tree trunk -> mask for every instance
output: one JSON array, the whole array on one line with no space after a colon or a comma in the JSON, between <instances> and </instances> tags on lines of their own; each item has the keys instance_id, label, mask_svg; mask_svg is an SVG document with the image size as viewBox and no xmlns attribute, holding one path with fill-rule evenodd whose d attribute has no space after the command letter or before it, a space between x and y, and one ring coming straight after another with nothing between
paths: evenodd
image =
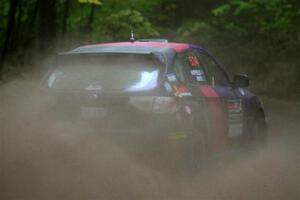
<instances>
[{"instance_id":1,"label":"tree trunk","mask_svg":"<svg viewBox=\"0 0 300 200\"><path fill-rule=\"evenodd\" d=\"M40 2L42 0L36 0L32 7L31 6L28 12L28 16L29 18L24 26L24 31L25 35L23 38L22 36L24 49L27 49L36 45L35 37L36 35L36 21L38 13Z\"/></svg>"},{"instance_id":2,"label":"tree trunk","mask_svg":"<svg viewBox=\"0 0 300 200\"><path fill-rule=\"evenodd\" d=\"M10 44L11 38L12 37L15 26L15 18L18 2L18 0L10 0L10 4L8 16L7 21L7 27L5 37L5 39L1 55L1 64L3 64L6 59L7 53L8 53Z\"/></svg>"},{"instance_id":3,"label":"tree trunk","mask_svg":"<svg viewBox=\"0 0 300 200\"><path fill-rule=\"evenodd\" d=\"M64 14L62 26L62 37L64 40L65 35L67 31L67 22L69 15L70 0L65 0L64 9Z\"/></svg>"},{"instance_id":4,"label":"tree trunk","mask_svg":"<svg viewBox=\"0 0 300 200\"><path fill-rule=\"evenodd\" d=\"M32 28L33 28L36 22L36 19L37 17L40 4L40 1L42 0L36 0L36 2L33 8L32 10L31 8L30 14L30 18L31 20L29 22L29 27Z\"/></svg>"},{"instance_id":5,"label":"tree trunk","mask_svg":"<svg viewBox=\"0 0 300 200\"><path fill-rule=\"evenodd\" d=\"M23 0L18 0L18 13L16 26L15 37L17 41L18 42L20 38L19 39L20 33L19 35L21 28L22 21L23 11Z\"/></svg>"},{"instance_id":6,"label":"tree trunk","mask_svg":"<svg viewBox=\"0 0 300 200\"><path fill-rule=\"evenodd\" d=\"M41 2L40 0L39 19L39 23L38 32L40 52L42 56L50 52L55 49L56 45L55 46L56 26L56 0L42 0Z\"/></svg>"},{"instance_id":7,"label":"tree trunk","mask_svg":"<svg viewBox=\"0 0 300 200\"><path fill-rule=\"evenodd\" d=\"M94 20L95 6L95 4L91 4L91 10L88 22L88 26L92 27Z\"/></svg>"}]
</instances>

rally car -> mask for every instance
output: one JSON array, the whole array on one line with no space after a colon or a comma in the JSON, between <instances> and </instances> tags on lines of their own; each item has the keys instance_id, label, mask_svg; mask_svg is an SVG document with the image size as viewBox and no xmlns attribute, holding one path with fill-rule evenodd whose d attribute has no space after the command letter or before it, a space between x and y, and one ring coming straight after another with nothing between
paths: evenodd
<instances>
[{"instance_id":1,"label":"rally car","mask_svg":"<svg viewBox=\"0 0 300 200\"><path fill-rule=\"evenodd\" d=\"M46 78L46 85L49 91L58 96L56 105L57 111L67 116L67 118L93 122L96 132L113 137L120 143L125 143L129 146L142 149L146 146L151 146L152 157L159 156L165 154L167 158L173 152L182 155L186 162L196 167L209 154L221 151L236 143L247 146L265 143L267 136L265 114L262 103L259 98L248 90L249 80L246 75L236 75L231 79L220 63L206 50L200 46L196 45L169 42L165 40L143 40L137 41L114 43L105 43L82 46L65 53L60 53L57 58L56 66Z\"/></svg>"}]
</instances>

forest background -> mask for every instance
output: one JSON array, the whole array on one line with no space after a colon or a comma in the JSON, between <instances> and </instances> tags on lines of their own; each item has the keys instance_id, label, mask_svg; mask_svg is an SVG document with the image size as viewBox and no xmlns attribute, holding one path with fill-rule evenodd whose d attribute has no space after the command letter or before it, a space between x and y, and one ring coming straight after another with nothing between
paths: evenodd
<instances>
[{"instance_id":1,"label":"forest background","mask_svg":"<svg viewBox=\"0 0 300 200\"><path fill-rule=\"evenodd\" d=\"M136 38L166 38L172 41L184 42L200 44L210 50L230 72L249 74L251 81L251 89L261 94L274 97L299 99L300 92L300 1L296 0L0 0L0 82L4 83L13 77L25 76L39 70L46 60L51 60L57 52L64 51L83 44L117 41L129 41L131 29L135 31Z\"/></svg>"}]
</instances>

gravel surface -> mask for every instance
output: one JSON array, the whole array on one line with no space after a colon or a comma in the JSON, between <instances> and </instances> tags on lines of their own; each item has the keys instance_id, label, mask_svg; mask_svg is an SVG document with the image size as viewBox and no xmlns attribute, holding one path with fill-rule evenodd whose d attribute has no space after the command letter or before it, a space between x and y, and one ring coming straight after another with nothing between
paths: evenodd
<instances>
[{"instance_id":1,"label":"gravel surface","mask_svg":"<svg viewBox=\"0 0 300 200\"><path fill-rule=\"evenodd\" d=\"M93 134L89 124L82 122L75 123L59 120L47 120L44 114L52 99L38 93L34 82L20 79L12 81L0 87L0 146L1 150L0 171L0 200L18 199L22 200L33 199L89 199L175 199L220 200L280 200L284 199L300 200L300 103L295 102L264 98L269 123L270 133L267 147L250 153L240 149L219 157L210 169L192 177L179 177L175 175L171 176L163 172L152 168L136 160L134 156L110 141Z\"/></svg>"}]
</instances>

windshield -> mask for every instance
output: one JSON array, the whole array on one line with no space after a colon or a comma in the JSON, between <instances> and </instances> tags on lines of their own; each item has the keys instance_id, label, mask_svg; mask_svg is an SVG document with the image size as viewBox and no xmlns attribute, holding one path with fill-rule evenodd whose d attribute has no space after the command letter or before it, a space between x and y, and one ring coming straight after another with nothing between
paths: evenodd
<instances>
[{"instance_id":1,"label":"windshield","mask_svg":"<svg viewBox=\"0 0 300 200\"><path fill-rule=\"evenodd\" d=\"M90 55L73 55L61 56L58 61L58 67L49 75L47 82L47 86L52 89L67 90L103 91L133 91L150 90L154 88L158 85L159 77L162 67L161 63L156 59L154 55L124 54L100 54L94 55L88 54Z\"/></svg>"}]
</instances>

